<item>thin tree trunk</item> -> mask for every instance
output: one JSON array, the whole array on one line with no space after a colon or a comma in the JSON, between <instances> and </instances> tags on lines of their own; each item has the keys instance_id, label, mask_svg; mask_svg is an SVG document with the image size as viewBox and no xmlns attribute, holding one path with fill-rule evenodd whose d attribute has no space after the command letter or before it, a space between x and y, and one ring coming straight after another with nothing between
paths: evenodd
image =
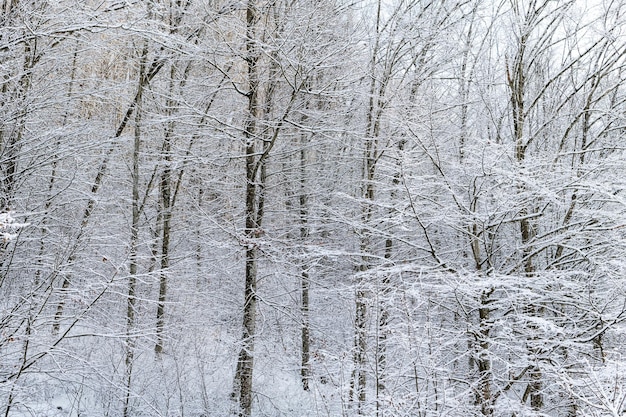
<instances>
[{"instance_id":1,"label":"thin tree trunk","mask_svg":"<svg viewBox=\"0 0 626 417\"><path fill-rule=\"evenodd\" d=\"M170 263L170 247L171 221L176 192L182 180L184 168L180 170L175 191L172 182L172 145L175 123L171 118L178 103L174 98L174 89L177 72L175 62L170 65L169 84L169 95L166 101L166 112L169 119L165 131L162 151L164 166L159 185L160 194L159 217L161 221L161 249L159 283L159 290L156 315L156 340L154 349L158 358L163 351L163 336L165 321L165 303L167 298L168 270ZM178 10L174 10L174 4L170 5L169 24L171 35L178 33L183 17L191 4L191 0L186 0L183 4L182 0L175 3ZM192 65L188 63L179 83L179 87L184 87ZM190 151L194 141L192 138L189 147Z\"/></svg>"},{"instance_id":2,"label":"thin tree trunk","mask_svg":"<svg viewBox=\"0 0 626 417\"><path fill-rule=\"evenodd\" d=\"M301 314L302 318L301 331L301 377L303 389L309 391L309 381L311 373L310 352L310 329L309 306L309 292L310 286L309 267L304 259L300 265L301 275ZM299 205L300 239L304 245L309 236L307 195L306 190L306 170L307 156L306 147L307 143L306 139L306 135L302 135L302 140L300 152L300 186Z\"/></svg>"},{"instance_id":3,"label":"thin tree trunk","mask_svg":"<svg viewBox=\"0 0 626 417\"><path fill-rule=\"evenodd\" d=\"M381 398L385 389L387 364L387 337L389 333L388 325L389 323L389 302L388 298L391 291L390 280L390 276L386 273L382 278L379 296L377 340L376 381L376 402L377 416L382 414L380 397ZM396 165L397 170L392 180L392 187L390 195L391 204L396 203L397 197L397 189L400 183L401 173L401 166L399 161ZM393 238L387 238L385 242L385 247L384 258L389 265L393 262L394 242ZM400 158L404 150L405 140L403 139L397 143L398 158ZM390 219L393 214L391 208L389 214Z\"/></svg>"},{"instance_id":4,"label":"thin tree trunk","mask_svg":"<svg viewBox=\"0 0 626 417\"><path fill-rule=\"evenodd\" d=\"M528 143L524 138L524 132L526 121L525 96L526 90L526 71L524 62L526 58L525 53L528 40L528 31L521 35L515 59L510 69L507 64L507 79L510 92L510 100L512 112L513 128L515 143L515 159L520 166L525 163ZM529 278L533 277L535 273L535 267L533 263L533 250L532 241L535 236L535 232L533 222L529 217L533 210L525 202L518 214L520 218L519 226L522 248L522 259L524 275ZM528 372L530 380L522 397L522 403L530 399L530 404L533 410L538 411L543 407L542 382L542 372L536 362ZM529 336L527 348L531 357L537 358L539 352L532 346L535 336ZM527 312L530 316L539 314L537 306L530 304L527 308ZM518 189L522 199L524 199L525 186L520 185Z\"/></svg>"},{"instance_id":5,"label":"thin tree trunk","mask_svg":"<svg viewBox=\"0 0 626 417\"><path fill-rule=\"evenodd\" d=\"M367 301L368 295L363 278L360 278L355 295L355 314L354 329L355 335L353 361L354 368L352 373L350 389L350 400L357 399L357 414L361 415L366 398L366 382L367 382L366 371L367 329L366 331L367 317ZM375 167L375 159L373 156L373 139L367 138L367 145L364 172L366 182L364 196L365 199L362 217L364 226L362 230L361 243L360 247L362 255L361 263L358 271L362 274L366 272L370 269L370 261L368 255L370 248L370 233L367 229L367 224L370 222L372 213L370 205L374 200L374 191L373 178Z\"/></svg>"},{"instance_id":6,"label":"thin tree trunk","mask_svg":"<svg viewBox=\"0 0 626 417\"><path fill-rule=\"evenodd\" d=\"M357 403L357 413L361 415L363 405L366 399L366 371L365 369L366 363L367 334L366 330L367 308L365 291L357 289L355 305L356 309L355 318L355 342L353 358L353 364L354 368L352 374L350 389L350 400L356 397Z\"/></svg>"},{"instance_id":7,"label":"thin tree trunk","mask_svg":"<svg viewBox=\"0 0 626 417\"><path fill-rule=\"evenodd\" d=\"M128 417L130 413L130 405L135 344L134 330L136 319L136 293L138 266L138 246L140 211L139 183L140 179L139 160L141 144L142 112L142 99L145 76L145 65L148 52L147 41L145 43L141 58L139 77L139 84L136 104L133 155L132 182L132 217L130 243L129 268L129 277L127 297L126 327L125 378L125 392L123 412L123 417Z\"/></svg>"},{"instance_id":8,"label":"thin tree trunk","mask_svg":"<svg viewBox=\"0 0 626 417\"><path fill-rule=\"evenodd\" d=\"M363 411L363 407L366 400L366 384L367 380L366 367L367 333L366 325L367 323L367 301L368 295L363 278L360 278L355 296L355 316L354 329L355 335L353 361L354 368L352 374L350 390L350 400L356 398L357 404L357 414L361 415ZM360 247L362 255L361 264L359 267L359 273L366 273L370 268L370 261L368 255L370 248L370 233L367 229L367 225L371 219L371 210L370 203L373 203L374 197L374 192L373 177L375 166L374 159L372 155L373 149L372 139L368 137L364 173L366 183L364 195L366 205L363 209L362 217L364 226L362 232L361 243Z\"/></svg>"},{"instance_id":9,"label":"thin tree trunk","mask_svg":"<svg viewBox=\"0 0 626 417\"><path fill-rule=\"evenodd\" d=\"M363 224L360 237L361 263L358 270L362 274L371 268L369 256L371 249L371 234L369 230L372 214L372 207L375 197L374 179L378 154L377 148L380 123L383 110L380 106L385 87L384 79L380 80L376 78L379 46L381 12L381 0L377 4L376 29L376 38L372 53L370 64L370 93L366 116L365 137L365 147L362 172L363 188L362 192L363 206L361 215ZM363 278L360 278L355 295L354 347L353 362L353 369L350 388L350 400L357 399L357 414L361 415L366 398L366 363L367 333L366 329L367 317L367 301L368 295Z\"/></svg>"}]
</instances>

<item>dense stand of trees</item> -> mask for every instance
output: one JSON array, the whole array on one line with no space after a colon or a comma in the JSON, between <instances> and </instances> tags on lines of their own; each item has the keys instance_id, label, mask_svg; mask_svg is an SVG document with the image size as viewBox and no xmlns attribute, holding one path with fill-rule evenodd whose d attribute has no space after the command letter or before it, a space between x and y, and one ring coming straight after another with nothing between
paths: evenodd
<instances>
[{"instance_id":1,"label":"dense stand of trees","mask_svg":"<svg viewBox=\"0 0 626 417\"><path fill-rule=\"evenodd\" d=\"M626 312L626 212L625 187L626 71L625 0L536 0L242 0L47 1L3 0L0 5L0 414L5 415L136 416L303 415L354 416L619 416L626 412L626 363L622 357Z\"/></svg>"}]
</instances>

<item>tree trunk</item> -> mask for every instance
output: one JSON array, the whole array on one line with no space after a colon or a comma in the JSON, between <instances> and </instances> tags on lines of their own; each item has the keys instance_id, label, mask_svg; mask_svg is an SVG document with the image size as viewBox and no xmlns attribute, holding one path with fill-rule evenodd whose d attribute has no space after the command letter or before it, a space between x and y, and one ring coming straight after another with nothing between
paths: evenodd
<instances>
[{"instance_id":1,"label":"tree trunk","mask_svg":"<svg viewBox=\"0 0 626 417\"><path fill-rule=\"evenodd\" d=\"M493 409L492 388L492 379L491 360L489 356L490 345L489 340L491 327L490 320L490 314L489 299L493 290L489 290L481 295L480 306L478 310L479 316L479 321L478 330L475 336L476 338L476 357L475 362L478 369L478 386L475 397L476 404L480 406L480 411L483 416L492 416L494 411Z\"/></svg>"},{"instance_id":2,"label":"tree trunk","mask_svg":"<svg viewBox=\"0 0 626 417\"><path fill-rule=\"evenodd\" d=\"M366 294L364 290L358 289L355 298L356 309L354 326L355 334L353 361L354 368L352 374L350 389L350 400L356 399L357 403L357 414L361 415L363 411L363 407L366 399L366 359L367 337L366 327L367 313Z\"/></svg>"},{"instance_id":3,"label":"tree trunk","mask_svg":"<svg viewBox=\"0 0 626 417\"><path fill-rule=\"evenodd\" d=\"M301 314L302 318L301 339L301 377L303 389L309 391L309 379L311 374L310 353L310 329L309 306L309 291L310 287L309 272L307 263L303 260L300 266L301 274ZM306 143L306 135L302 135L302 142L300 152L300 186L299 207L300 239L304 245L309 235L307 198L306 187L306 166L307 160Z\"/></svg>"},{"instance_id":4,"label":"tree trunk","mask_svg":"<svg viewBox=\"0 0 626 417\"><path fill-rule=\"evenodd\" d=\"M240 416L250 416L252 407L252 389L254 358L254 340L256 327L257 289L257 267L258 249L254 240L259 231L260 221L258 210L262 205L259 201L257 178L258 166L255 143L257 130L256 125L259 112L259 77L257 63L259 58L256 43L257 5L255 0L248 0L246 12L246 28L247 76L248 98L246 119L244 127L246 178L245 209L245 235L246 239L245 262L245 277L242 344L238 359L234 383L234 394L238 399Z\"/></svg>"},{"instance_id":5,"label":"tree trunk","mask_svg":"<svg viewBox=\"0 0 626 417\"><path fill-rule=\"evenodd\" d=\"M160 266L159 283L159 290L156 315L156 341L154 349L156 354L159 355L163 352L163 333L165 321L164 317L165 313L165 304L167 296L167 276L169 265L169 252L171 228L172 192L171 168L172 160L171 144L174 128L174 122L169 120L165 131L162 149L163 162L164 166L161 175L159 187L160 193L160 211L162 226ZM169 91L170 98L166 101L167 114L171 117L172 110L175 104L171 98L174 91L174 82L176 74L175 65L172 65L170 70Z\"/></svg>"},{"instance_id":6,"label":"tree trunk","mask_svg":"<svg viewBox=\"0 0 626 417\"><path fill-rule=\"evenodd\" d=\"M526 93L526 80L525 55L529 35L525 27L525 31L521 36L515 58L511 67L507 66L507 80L510 93L510 102L512 111L513 131L515 143L515 160L522 167L525 162L529 141L524 138L524 132L526 121L525 97ZM524 276L531 279L535 273L535 268L533 262L533 248L532 241L535 236L535 232L533 222L529 217L533 212L531 207L524 200L525 186L521 184L518 188L523 205L519 212L519 227L522 249L522 260ZM534 411L539 411L543 404L542 389L542 372L536 363L529 372L530 380L522 397L524 403L530 397L530 404ZM528 349L530 357L537 358L538 353L532 345L536 336L528 335ZM538 308L534 305L528 305L526 313L533 316L538 314Z\"/></svg>"},{"instance_id":7,"label":"tree trunk","mask_svg":"<svg viewBox=\"0 0 626 417\"><path fill-rule=\"evenodd\" d=\"M138 251L140 208L139 186L140 178L139 160L141 144L142 112L142 100L145 83L145 69L148 50L147 41L145 41L140 63L139 82L136 104L133 150L132 185L132 212L129 263L129 278L127 294L126 328L125 377L125 393L123 411L123 417L131 416L130 409L131 387L135 345L134 329L136 318L136 293L138 266Z\"/></svg>"}]
</instances>

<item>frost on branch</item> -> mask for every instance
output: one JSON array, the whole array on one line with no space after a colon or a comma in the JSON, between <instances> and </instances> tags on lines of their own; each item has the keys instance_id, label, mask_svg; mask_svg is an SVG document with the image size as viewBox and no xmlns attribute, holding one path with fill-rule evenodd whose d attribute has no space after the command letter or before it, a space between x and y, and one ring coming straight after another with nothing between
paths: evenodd
<instances>
[{"instance_id":1,"label":"frost on branch","mask_svg":"<svg viewBox=\"0 0 626 417\"><path fill-rule=\"evenodd\" d=\"M29 225L28 223L18 223L14 217L12 216L13 212L5 212L0 214L0 236L5 243L17 237L17 230L18 230Z\"/></svg>"}]
</instances>

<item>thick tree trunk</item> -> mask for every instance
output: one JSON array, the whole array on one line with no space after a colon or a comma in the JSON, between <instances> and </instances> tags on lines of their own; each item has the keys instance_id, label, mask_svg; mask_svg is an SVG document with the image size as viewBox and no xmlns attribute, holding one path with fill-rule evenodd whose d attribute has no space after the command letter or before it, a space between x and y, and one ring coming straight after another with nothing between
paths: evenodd
<instances>
[{"instance_id":1,"label":"thick tree trunk","mask_svg":"<svg viewBox=\"0 0 626 417\"><path fill-rule=\"evenodd\" d=\"M246 12L246 40L248 83L247 102L247 113L244 128L244 136L246 143L245 151L246 155L245 236L247 240L245 255L245 276L242 344L238 359L233 392L238 399L240 416L251 416L253 394L252 390L254 359L254 340L256 328L257 288L257 267L258 249L254 240L260 230L260 223L259 210L262 205L259 194L257 176L259 168L255 143L257 131L256 125L259 112L259 77L257 63L259 58L256 43L257 5L255 0L248 0Z\"/></svg>"},{"instance_id":2,"label":"thick tree trunk","mask_svg":"<svg viewBox=\"0 0 626 417\"><path fill-rule=\"evenodd\" d=\"M256 289L257 285L256 281L257 271L257 250L254 246L246 250L246 269L245 294L243 322L242 348L239 354L238 366L236 378L238 378L240 415L245 416L250 416L252 407L252 391L254 360L254 338L256 330L256 308L257 302Z\"/></svg>"},{"instance_id":3,"label":"thick tree trunk","mask_svg":"<svg viewBox=\"0 0 626 417\"><path fill-rule=\"evenodd\" d=\"M171 178L172 150L172 138L174 130L174 122L170 120L165 131L162 151L164 168L161 174L159 187L160 193L160 211L162 226L160 266L159 283L159 290L156 315L156 341L154 349L156 354L159 355L163 352L163 334L165 322L165 304L167 296L167 275L170 262L169 257L172 209L172 182ZM173 64L170 70L169 91L170 97L167 101L168 116L170 117L175 104L171 98L174 92L174 82L176 74L175 67Z\"/></svg>"}]
</instances>

